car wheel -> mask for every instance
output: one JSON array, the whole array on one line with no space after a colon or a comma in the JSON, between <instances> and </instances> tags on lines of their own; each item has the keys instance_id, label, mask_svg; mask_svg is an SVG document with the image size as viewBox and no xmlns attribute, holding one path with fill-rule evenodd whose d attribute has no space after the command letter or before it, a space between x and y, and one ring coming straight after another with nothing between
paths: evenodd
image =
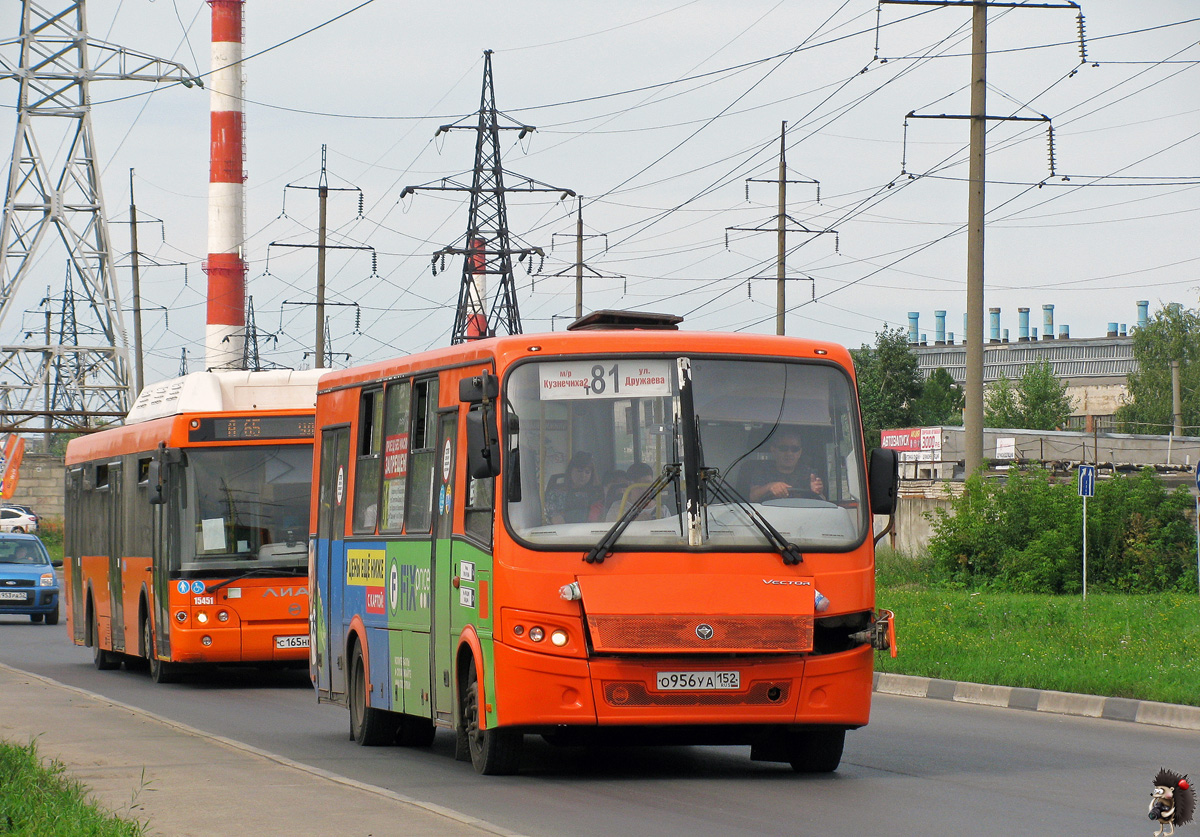
<instances>
[{"instance_id":1,"label":"car wheel","mask_svg":"<svg viewBox=\"0 0 1200 837\"><path fill-rule=\"evenodd\" d=\"M364 660L361 645L356 644L352 657L348 699L350 714L350 737L361 746L377 746L391 743L395 738L398 730L397 717L388 712L367 706L367 685Z\"/></svg>"},{"instance_id":2,"label":"car wheel","mask_svg":"<svg viewBox=\"0 0 1200 837\"><path fill-rule=\"evenodd\" d=\"M40 613L30 614L31 622L36 624L42 622L45 615Z\"/></svg>"},{"instance_id":3,"label":"car wheel","mask_svg":"<svg viewBox=\"0 0 1200 837\"><path fill-rule=\"evenodd\" d=\"M12 527L11 532L16 533L24 533L24 530L25 531L23 527L18 526L13 528Z\"/></svg>"},{"instance_id":4,"label":"car wheel","mask_svg":"<svg viewBox=\"0 0 1200 837\"><path fill-rule=\"evenodd\" d=\"M95 666L98 670L113 670L119 668L120 664L119 656L101 648L98 627L98 619L93 611L91 626L91 635L93 650L93 659Z\"/></svg>"},{"instance_id":5,"label":"car wheel","mask_svg":"<svg viewBox=\"0 0 1200 837\"><path fill-rule=\"evenodd\" d=\"M52 626L58 624L60 613L58 605L56 605L53 610L45 615L45 623Z\"/></svg>"},{"instance_id":6,"label":"car wheel","mask_svg":"<svg viewBox=\"0 0 1200 837\"><path fill-rule=\"evenodd\" d=\"M481 728L479 690L474 665L469 668L463 711L463 720L472 764L477 773L485 775L511 775L518 771L524 735L510 730Z\"/></svg>"}]
</instances>

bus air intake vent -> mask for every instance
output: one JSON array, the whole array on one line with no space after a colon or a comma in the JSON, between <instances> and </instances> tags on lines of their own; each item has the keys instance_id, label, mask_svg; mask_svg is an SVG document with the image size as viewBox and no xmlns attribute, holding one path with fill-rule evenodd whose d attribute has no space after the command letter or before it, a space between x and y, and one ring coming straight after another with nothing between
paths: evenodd
<instances>
[{"instance_id":1,"label":"bus air intake vent","mask_svg":"<svg viewBox=\"0 0 1200 837\"><path fill-rule=\"evenodd\" d=\"M776 706L786 704L790 693L791 681L785 680L777 682L761 681L752 683L746 691L738 692L712 691L680 691L660 692L647 690L645 684L635 681L604 681L603 686L604 699L609 705L617 707L650 707L723 706Z\"/></svg>"},{"instance_id":2,"label":"bus air intake vent","mask_svg":"<svg viewBox=\"0 0 1200 837\"><path fill-rule=\"evenodd\" d=\"M713 653L808 652L813 648L813 616L753 615L727 616L706 614L702 615L588 615L588 622L594 650L603 653L652 653L694 651Z\"/></svg>"},{"instance_id":3,"label":"bus air intake vent","mask_svg":"<svg viewBox=\"0 0 1200 837\"><path fill-rule=\"evenodd\" d=\"M683 321L683 317L675 315L649 312L617 310L598 310L577 319L567 327L567 331L598 330L628 330L632 329L649 330L678 330L678 325Z\"/></svg>"}]
</instances>

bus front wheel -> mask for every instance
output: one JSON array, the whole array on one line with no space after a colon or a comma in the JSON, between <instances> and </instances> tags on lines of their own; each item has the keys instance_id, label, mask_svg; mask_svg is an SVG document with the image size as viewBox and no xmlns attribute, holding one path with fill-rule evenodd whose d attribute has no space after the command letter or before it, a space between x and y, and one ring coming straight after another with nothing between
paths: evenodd
<instances>
[{"instance_id":1,"label":"bus front wheel","mask_svg":"<svg viewBox=\"0 0 1200 837\"><path fill-rule=\"evenodd\" d=\"M159 684L175 682L178 678L178 670L176 666L170 663L160 660L157 656L153 633L149 618L145 618L142 623L142 641L149 667L150 677L154 683Z\"/></svg>"},{"instance_id":2,"label":"bus front wheel","mask_svg":"<svg viewBox=\"0 0 1200 837\"><path fill-rule=\"evenodd\" d=\"M518 771L524 735L510 730L481 728L479 690L475 669L472 665L468 671L467 683L463 703L463 714L462 725L465 730L470 759L476 772L485 775L511 775Z\"/></svg>"},{"instance_id":3,"label":"bus front wheel","mask_svg":"<svg viewBox=\"0 0 1200 837\"><path fill-rule=\"evenodd\" d=\"M800 733L796 733L789 747L788 760L795 773L830 773L836 771L842 758L845 736L845 729L830 729Z\"/></svg>"},{"instance_id":4,"label":"bus front wheel","mask_svg":"<svg viewBox=\"0 0 1200 837\"><path fill-rule=\"evenodd\" d=\"M356 644L351 660L351 675L349 685L350 737L361 746L377 746L389 744L396 738L397 725L388 712L367 706L367 682L365 672L365 665L361 645Z\"/></svg>"}]
</instances>

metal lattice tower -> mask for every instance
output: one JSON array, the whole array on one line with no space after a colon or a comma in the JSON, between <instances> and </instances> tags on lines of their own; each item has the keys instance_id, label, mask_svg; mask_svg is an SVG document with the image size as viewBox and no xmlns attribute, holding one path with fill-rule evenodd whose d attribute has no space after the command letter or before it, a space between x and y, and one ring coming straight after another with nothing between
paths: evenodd
<instances>
[{"instance_id":1,"label":"metal lattice tower","mask_svg":"<svg viewBox=\"0 0 1200 837\"><path fill-rule=\"evenodd\" d=\"M86 427L89 415L124 415L132 400L128 343L113 265L113 255L91 122L89 84L94 80L178 81L188 86L201 83L184 66L88 38L84 0L53 4L22 0L20 36L0 41L0 78L18 81L16 134L12 152L0 234L0 334L18 306L16 296L57 238L65 248L68 270L78 282L71 299L87 302L87 319L76 332L96 336L86 345L0 345L0 375L10 380L7 425L27 426L34 416L52 417L58 427ZM82 370L78 375L56 375L53 398L78 406L78 415L56 414L49 397L51 375L66 368ZM72 301L72 319L78 313Z\"/></svg>"},{"instance_id":2,"label":"metal lattice tower","mask_svg":"<svg viewBox=\"0 0 1200 837\"><path fill-rule=\"evenodd\" d=\"M416 190L463 191L471 194L467 231L462 243L443 248L433 255L435 265L447 255L464 256L462 278L451 340L453 344L503 333L516 334L522 333L513 274L513 255L522 260L535 254L544 259L544 251L537 247L514 247L511 242L505 200L505 192L562 192L564 198L575 195L573 191L552 186L509 172L507 177L518 185L506 186L499 141L500 130L519 130L519 139L536 129L532 126L517 122L496 109L491 62L492 51L486 49L481 102L475 125L455 124L441 126L435 135L454 130L473 130L477 132L475 162L470 186L453 177L442 179L439 185L407 187L401 192L401 199ZM497 288L489 303L487 276L499 276Z\"/></svg>"}]
</instances>

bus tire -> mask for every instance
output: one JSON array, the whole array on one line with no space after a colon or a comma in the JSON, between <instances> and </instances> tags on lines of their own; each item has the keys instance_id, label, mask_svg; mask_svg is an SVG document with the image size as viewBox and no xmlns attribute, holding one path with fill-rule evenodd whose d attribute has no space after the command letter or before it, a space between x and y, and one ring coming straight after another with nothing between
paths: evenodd
<instances>
[{"instance_id":1,"label":"bus tire","mask_svg":"<svg viewBox=\"0 0 1200 837\"><path fill-rule=\"evenodd\" d=\"M843 752L845 736L845 729L823 729L796 734L789 746L789 762L796 773L830 773L836 771L840 763Z\"/></svg>"},{"instance_id":2,"label":"bus tire","mask_svg":"<svg viewBox=\"0 0 1200 837\"><path fill-rule=\"evenodd\" d=\"M149 618L144 618L142 624L142 640L146 653L151 681L157 684L163 684L176 682L178 678L178 668L173 664L160 660L157 656L154 637Z\"/></svg>"},{"instance_id":3,"label":"bus tire","mask_svg":"<svg viewBox=\"0 0 1200 837\"><path fill-rule=\"evenodd\" d=\"M99 670L113 670L120 667L120 656L102 649L99 636L98 621L93 608L90 628L93 651L93 660L95 667Z\"/></svg>"},{"instance_id":4,"label":"bus tire","mask_svg":"<svg viewBox=\"0 0 1200 837\"><path fill-rule=\"evenodd\" d=\"M435 738L436 728L431 720L406 714L399 717L399 725L395 740L398 745L408 747L429 747Z\"/></svg>"},{"instance_id":5,"label":"bus tire","mask_svg":"<svg viewBox=\"0 0 1200 837\"><path fill-rule=\"evenodd\" d=\"M484 775L511 775L518 772L524 734L504 729L482 729L480 722L479 689L475 667L471 666L468 670L465 698L462 703L464 716L463 721L471 762L477 773Z\"/></svg>"},{"instance_id":6,"label":"bus tire","mask_svg":"<svg viewBox=\"0 0 1200 837\"><path fill-rule=\"evenodd\" d=\"M364 660L361 645L356 643L351 659L348 702L350 715L350 738L362 746L378 746L392 743L397 734L397 722L390 712L367 706L367 685Z\"/></svg>"}]
</instances>

